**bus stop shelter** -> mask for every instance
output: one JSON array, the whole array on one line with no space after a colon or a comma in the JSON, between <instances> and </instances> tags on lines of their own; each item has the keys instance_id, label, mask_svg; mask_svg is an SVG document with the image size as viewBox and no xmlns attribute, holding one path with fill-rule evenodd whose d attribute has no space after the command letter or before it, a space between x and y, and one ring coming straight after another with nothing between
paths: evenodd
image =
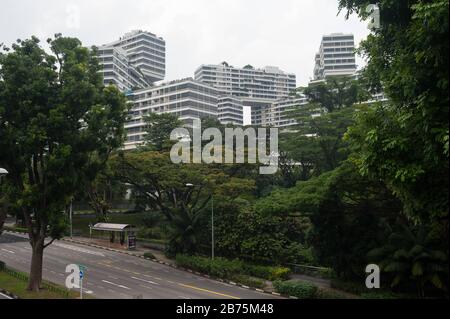
<instances>
[{"instance_id":1,"label":"bus stop shelter","mask_svg":"<svg viewBox=\"0 0 450 319\"><path fill-rule=\"evenodd\" d=\"M119 235L119 240L120 246L128 249L129 250L134 250L136 247L136 227L132 225L128 224L99 223L94 225L90 225L90 237L92 242L92 237L94 232L100 232L103 234L107 234L109 243L114 244L115 242L116 235Z\"/></svg>"}]
</instances>

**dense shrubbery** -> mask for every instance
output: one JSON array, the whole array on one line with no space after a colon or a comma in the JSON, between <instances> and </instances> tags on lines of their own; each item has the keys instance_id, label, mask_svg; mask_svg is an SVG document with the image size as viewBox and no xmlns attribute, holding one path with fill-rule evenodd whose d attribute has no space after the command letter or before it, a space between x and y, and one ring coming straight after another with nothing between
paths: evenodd
<instances>
[{"instance_id":1,"label":"dense shrubbery","mask_svg":"<svg viewBox=\"0 0 450 319\"><path fill-rule=\"evenodd\" d=\"M291 271L287 268L281 267L263 266L251 265L237 259L233 260L217 257L213 260L206 257L181 255L179 253L176 257L176 265L213 276L226 279L236 280L236 276L241 275L256 277L269 280L287 280Z\"/></svg>"},{"instance_id":2,"label":"dense shrubbery","mask_svg":"<svg viewBox=\"0 0 450 319\"><path fill-rule=\"evenodd\" d=\"M248 264L243 264L243 271L247 274L256 277L266 279L271 281L278 280L288 280L291 272L289 268L283 267L278 267L264 266Z\"/></svg>"},{"instance_id":3,"label":"dense shrubbery","mask_svg":"<svg viewBox=\"0 0 450 319\"><path fill-rule=\"evenodd\" d=\"M252 277L247 275L243 275L239 274L232 277L231 280L232 280L241 284L251 287L263 289L266 285L264 280L257 278Z\"/></svg>"},{"instance_id":4,"label":"dense shrubbery","mask_svg":"<svg viewBox=\"0 0 450 319\"><path fill-rule=\"evenodd\" d=\"M216 250L223 256L231 258L241 258L253 262L259 263L276 264L292 263L313 264L313 258L310 248L304 246L306 238L306 234L310 227L309 218L297 217L273 216L255 211L251 204L245 201L237 202L233 202L221 201L215 208L215 213L217 217L216 228L217 241L216 244Z\"/></svg>"},{"instance_id":5,"label":"dense shrubbery","mask_svg":"<svg viewBox=\"0 0 450 319\"><path fill-rule=\"evenodd\" d=\"M304 282L296 281L291 281L283 282L277 281L273 283L277 292L281 294L296 297L300 299L313 299L317 297L318 287L312 284Z\"/></svg>"},{"instance_id":6,"label":"dense shrubbery","mask_svg":"<svg viewBox=\"0 0 450 319\"><path fill-rule=\"evenodd\" d=\"M346 281L338 279L333 279L331 282L331 287L337 289L350 293L358 295L369 292L367 288L363 283L359 283L351 281Z\"/></svg>"}]
</instances>

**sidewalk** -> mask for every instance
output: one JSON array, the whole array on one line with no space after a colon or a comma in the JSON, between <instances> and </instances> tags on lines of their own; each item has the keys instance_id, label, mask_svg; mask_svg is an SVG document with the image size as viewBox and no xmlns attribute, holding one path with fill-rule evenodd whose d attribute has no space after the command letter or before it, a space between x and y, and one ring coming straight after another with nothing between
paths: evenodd
<instances>
[{"instance_id":1,"label":"sidewalk","mask_svg":"<svg viewBox=\"0 0 450 319\"><path fill-rule=\"evenodd\" d=\"M146 252L152 253L156 258L156 259L173 265L176 263L172 260L167 258L163 252L159 250L143 247L138 240L136 249L132 250L128 250L125 246L122 246L118 243L110 243L109 240L95 239L91 239L86 237L74 236L72 238L73 241L88 244L100 246L107 248L114 249L120 251L132 253L135 255L143 256ZM64 237L65 240L70 240L70 237Z\"/></svg>"}]
</instances>

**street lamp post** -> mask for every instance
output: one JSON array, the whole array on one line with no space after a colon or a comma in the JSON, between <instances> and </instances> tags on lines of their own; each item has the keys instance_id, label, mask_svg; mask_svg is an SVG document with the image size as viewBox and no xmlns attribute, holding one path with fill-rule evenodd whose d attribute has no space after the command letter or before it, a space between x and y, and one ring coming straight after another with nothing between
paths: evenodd
<instances>
[{"instance_id":1,"label":"street lamp post","mask_svg":"<svg viewBox=\"0 0 450 319\"><path fill-rule=\"evenodd\" d=\"M212 192L211 194L211 236L211 256L212 260L214 260L215 254L215 243L214 224L214 198ZM186 186L186 187L191 188L195 187L195 185L191 183L187 183Z\"/></svg>"}]
</instances>

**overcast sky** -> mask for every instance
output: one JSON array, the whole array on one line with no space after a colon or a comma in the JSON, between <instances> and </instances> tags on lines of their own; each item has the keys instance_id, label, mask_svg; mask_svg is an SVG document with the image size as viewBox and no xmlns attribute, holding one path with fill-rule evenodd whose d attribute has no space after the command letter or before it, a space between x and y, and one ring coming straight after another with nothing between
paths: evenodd
<instances>
[{"instance_id":1,"label":"overcast sky","mask_svg":"<svg viewBox=\"0 0 450 319\"><path fill-rule=\"evenodd\" d=\"M138 29L146 30L163 37L166 41L167 58L166 63L167 70L166 81L184 77L192 77L196 68L202 64L215 64L225 61L232 65L239 67L249 64L258 67L273 65L297 75L297 85L306 85L312 74L314 63L314 56L319 47L322 34L337 32L355 33L357 43L368 35L367 24L355 17L345 20L345 11L338 16L338 0L130 0L126 1L122 0L2 0L0 14L0 41L8 45L20 38L25 38L35 35L44 40L58 32L64 35L77 37L86 45L100 45L113 41L129 30ZM358 64L362 66L362 60L358 58Z\"/></svg>"}]
</instances>

